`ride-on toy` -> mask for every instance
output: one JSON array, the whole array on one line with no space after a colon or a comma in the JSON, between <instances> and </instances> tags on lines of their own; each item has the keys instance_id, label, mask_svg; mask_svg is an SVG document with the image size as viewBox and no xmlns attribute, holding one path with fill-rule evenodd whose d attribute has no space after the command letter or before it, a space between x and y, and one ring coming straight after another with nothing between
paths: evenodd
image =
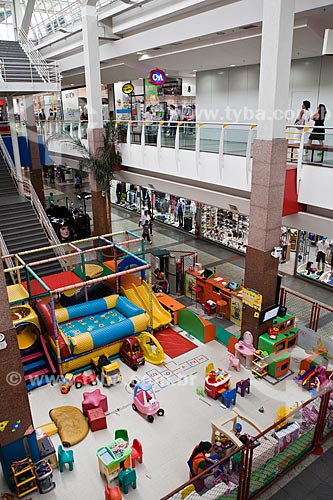
<instances>
[{"instance_id":1,"label":"ride-on toy","mask_svg":"<svg viewBox=\"0 0 333 500\"><path fill-rule=\"evenodd\" d=\"M132 407L134 411L137 411L142 414L147 416L147 419L151 424L154 420L154 415L156 414L160 416L164 416L164 410L161 408L153 390L151 383L144 381L139 381L134 388L134 395Z\"/></svg>"},{"instance_id":2,"label":"ride-on toy","mask_svg":"<svg viewBox=\"0 0 333 500\"><path fill-rule=\"evenodd\" d=\"M75 386L76 388L80 388L84 385L88 385L89 384L93 386L97 385L97 377L95 373L88 375L84 373L81 373L81 374L75 377Z\"/></svg>"},{"instance_id":3,"label":"ride-on toy","mask_svg":"<svg viewBox=\"0 0 333 500\"><path fill-rule=\"evenodd\" d=\"M145 365L145 358L142 349L136 337L130 337L125 339L122 345L119 353L120 359L133 369L135 372L139 365Z\"/></svg>"}]
</instances>

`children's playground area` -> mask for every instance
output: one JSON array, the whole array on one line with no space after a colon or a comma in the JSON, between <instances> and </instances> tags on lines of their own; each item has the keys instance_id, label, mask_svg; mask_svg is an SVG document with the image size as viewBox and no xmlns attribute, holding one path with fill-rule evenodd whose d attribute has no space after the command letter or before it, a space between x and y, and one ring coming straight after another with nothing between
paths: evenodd
<instances>
[{"instance_id":1,"label":"children's playground area","mask_svg":"<svg viewBox=\"0 0 333 500\"><path fill-rule=\"evenodd\" d=\"M213 471L206 486L196 482L188 490L190 500L200 499L238 498L241 481L239 449L259 435L254 441L250 490L258 492L308 451L318 430L318 420L322 421L322 438L333 433L332 360L329 350L319 342L306 352L299 345L300 331L295 317L285 311L277 311L273 324L254 346L252 334L231 333L218 324L218 316L230 319L233 326L239 323L243 288L224 278L211 275L206 277L195 261L183 272L184 295L153 293L152 256L147 256L142 238L128 231L116 233L53 246L56 256L46 261L41 258L44 248L2 257L15 283L7 287L33 418L40 458L48 458L56 487L48 492L48 498L113 498L107 489L118 485L125 494L124 476L133 478L125 498L155 500L163 498L185 499L183 485L189 478L188 458L195 445L206 440L212 443L215 458L221 460L234 453L220 468ZM27 458L6 453L6 447L1 450L3 472L0 476L0 493L14 487L11 470L12 462ZM210 282L223 294L225 304L219 310L201 295ZM58 446L70 448L72 465L60 473ZM59 263L59 273L41 277L38 272L50 261ZM34 500L39 494L32 481L29 496ZM4 414L1 431L12 426ZM237 300L238 314L232 318L231 307ZM324 409L321 396L326 390L328 394ZM142 463L134 458L143 451ZM171 497L167 493L179 489ZM301 405L312 398L312 403Z\"/></svg>"}]
</instances>

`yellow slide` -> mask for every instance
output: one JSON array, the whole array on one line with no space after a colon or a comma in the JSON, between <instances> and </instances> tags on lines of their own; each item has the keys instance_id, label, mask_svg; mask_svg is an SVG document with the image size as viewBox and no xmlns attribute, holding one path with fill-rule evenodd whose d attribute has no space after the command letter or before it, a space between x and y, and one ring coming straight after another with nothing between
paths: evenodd
<instances>
[{"instance_id":1,"label":"yellow slide","mask_svg":"<svg viewBox=\"0 0 333 500\"><path fill-rule=\"evenodd\" d=\"M145 360L150 363L159 365L163 363L165 359L164 351L161 345L157 339L151 334L147 332L142 332L137 338L139 342L145 357Z\"/></svg>"},{"instance_id":2,"label":"yellow slide","mask_svg":"<svg viewBox=\"0 0 333 500\"><path fill-rule=\"evenodd\" d=\"M150 312L150 292L148 284L144 280L141 285L137 286L133 284L131 288L127 289L122 288L122 291L126 297L126 298L139 307L143 308L149 316ZM172 319L170 313L168 312L162 307L154 293L152 293L152 308L153 324L152 326L153 330L158 329L169 324Z\"/></svg>"}]
</instances>

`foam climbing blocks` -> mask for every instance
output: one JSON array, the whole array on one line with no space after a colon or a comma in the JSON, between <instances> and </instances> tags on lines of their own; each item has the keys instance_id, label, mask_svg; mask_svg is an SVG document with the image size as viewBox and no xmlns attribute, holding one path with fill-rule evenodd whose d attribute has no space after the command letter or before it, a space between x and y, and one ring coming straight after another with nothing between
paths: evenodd
<instances>
[{"instance_id":1,"label":"foam climbing blocks","mask_svg":"<svg viewBox=\"0 0 333 500\"><path fill-rule=\"evenodd\" d=\"M102 394L99 389L97 389L91 392L84 392L83 395L82 407L82 411L85 416L87 416L87 411L93 409L100 408L104 411L102 412L107 412L108 410L108 405L107 396Z\"/></svg>"},{"instance_id":2,"label":"foam climbing blocks","mask_svg":"<svg viewBox=\"0 0 333 500\"><path fill-rule=\"evenodd\" d=\"M107 428L107 424L106 417L103 410L100 407L88 410L87 411L88 422L92 432L93 432Z\"/></svg>"},{"instance_id":3,"label":"foam climbing blocks","mask_svg":"<svg viewBox=\"0 0 333 500\"><path fill-rule=\"evenodd\" d=\"M216 338L216 329L215 325L198 316L190 310L186 309L180 310L178 315L179 321L179 327L192 335L198 340L204 343L207 343Z\"/></svg>"}]
</instances>

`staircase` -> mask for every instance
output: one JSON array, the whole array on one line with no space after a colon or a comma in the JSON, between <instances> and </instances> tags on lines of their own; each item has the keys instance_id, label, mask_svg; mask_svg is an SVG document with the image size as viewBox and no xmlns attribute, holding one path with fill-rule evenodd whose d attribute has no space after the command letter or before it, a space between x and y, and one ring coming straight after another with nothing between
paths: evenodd
<instances>
[{"instance_id":1,"label":"staircase","mask_svg":"<svg viewBox=\"0 0 333 500\"><path fill-rule=\"evenodd\" d=\"M0 231L2 234L9 252L13 254L28 250L49 246L49 241L45 233L31 204L24 198L19 195L14 182L0 153ZM40 277L48 275L63 272L59 262L55 261L38 266L34 269ZM29 263L38 260L50 259L56 256L52 250L46 250L35 254L29 254L24 257L25 262Z\"/></svg>"},{"instance_id":2,"label":"staircase","mask_svg":"<svg viewBox=\"0 0 333 500\"><path fill-rule=\"evenodd\" d=\"M36 388L49 383L50 376L56 373L56 371L47 349L44 338L40 335L39 341L33 351L26 355L22 354L21 357L27 390L30 391Z\"/></svg>"},{"instance_id":3,"label":"staircase","mask_svg":"<svg viewBox=\"0 0 333 500\"><path fill-rule=\"evenodd\" d=\"M0 40L0 51L1 69L0 73L4 81L11 83L19 82L30 83L36 82L43 83L44 81L37 68L33 65L20 45L18 41L12 41Z\"/></svg>"}]
</instances>

